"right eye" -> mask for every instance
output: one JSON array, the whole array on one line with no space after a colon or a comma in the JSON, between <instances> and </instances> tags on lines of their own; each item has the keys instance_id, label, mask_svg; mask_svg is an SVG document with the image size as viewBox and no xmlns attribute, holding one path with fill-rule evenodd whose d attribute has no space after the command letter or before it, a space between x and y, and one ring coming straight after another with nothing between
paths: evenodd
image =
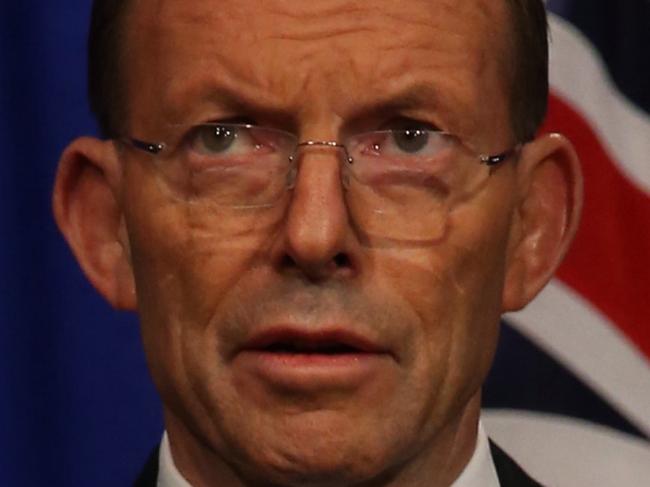
<instances>
[{"instance_id":1,"label":"right eye","mask_svg":"<svg viewBox=\"0 0 650 487\"><path fill-rule=\"evenodd\" d=\"M243 130L237 127L222 125L203 125L196 128L190 139L190 144L193 150L201 154L210 155L222 155L237 147L234 143L241 142Z\"/></svg>"},{"instance_id":2,"label":"right eye","mask_svg":"<svg viewBox=\"0 0 650 487\"><path fill-rule=\"evenodd\" d=\"M416 129L406 129L402 130L392 130L392 138L395 144L399 149L401 151L407 154L415 154L426 148L431 135L428 130Z\"/></svg>"},{"instance_id":3,"label":"right eye","mask_svg":"<svg viewBox=\"0 0 650 487\"><path fill-rule=\"evenodd\" d=\"M185 136L181 145L185 156L185 162L195 170L209 169L257 164L279 163L287 159L295 146L295 136L282 131L245 124L212 123L195 126Z\"/></svg>"}]
</instances>

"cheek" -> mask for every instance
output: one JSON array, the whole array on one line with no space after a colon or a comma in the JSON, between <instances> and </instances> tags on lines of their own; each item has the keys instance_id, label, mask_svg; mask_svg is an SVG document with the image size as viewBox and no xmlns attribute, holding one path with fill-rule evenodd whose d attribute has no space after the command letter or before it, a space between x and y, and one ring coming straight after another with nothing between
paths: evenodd
<instances>
[{"instance_id":1,"label":"cheek","mask_svg":"<svg viewBox=\"0 0 650 487\"><path fill-rule=\"evenodd\" d=\"M143 225L132 231L131 245L137 286L139 312L145 319L152 314L158 315L159 327L177 321L199 324L208 320L209 315L227 289L235 284L244 268L250 267L250 262L254 257L254 250L244 243L226 242L216 237L210 226L197 220L190 214L174 210L166 212L159 211Z\"/></svg>"},{"instance_id":2,"label":"cheek","mask_svg":"<svg viewBox=\"0 0 650 487\"><path fill-rule=\"evenodd\" d=\"M215 349L214 317L223 301L243 278L255 273L270 241L269 236L280 217L271 211L261 215L250 212L234 214L168 198L155 176L147 177L138 174L140 184L131 184L132 191L127 194L128 210L126 217L138 298L138 307L145 350L155 379L169 384L158 384L163 391L166 385L182 383L193 363L200 358L215 361Z\"/></svg>"},{"instance_id":3,"label":"cheek","mask_svg":"<svg viewBox=\"0 0 650 487\"><path fill-rule=\"evenodd\" d=\"M505 242L507 238L508 216L489 216L487 212L459 213L453 217L459 222L447 241L437 247L407 251L401 249L392 253L377 254L374 281L400 298L404 309L408 309L416 328L414 337L405 353L412 372L411 378L421 390L429 390L428 400L432 409L447 407L453 402L466 400L478 389L490 365L496 344L500 312L501 294L505 269Z\"/></svg>"},{"instance_id":4,"label":"cheek","mask_svg":"<svg viewBox=\"0 0 650 487\"><path fill-rule=\"evenodd\" d=\"M474 222L458 228L456 238L451 243L444 259L449 265L445 287L450 290L446 298L451 309L445 335L447 348L448 380L453 389L460 388L465 392L455 393L460 397L468 397L479 388L491 364L496 346L501 312L501 298L506 269L506 254L508 231L510 219L507 213L486 205L477 219L458 215L460 222Z\"/></svg>"},{"instance_id":5,"label":"cheek","mask_svg":"<svg viewBox=\"0 0 650 487\"><path fill-rule=\"evenodd\" d=\"M147 174L131 198L127 220L138 294L138 305L141 316L156 315L160 325L176 321L191 323L195 326L207 323L221 300L240 279L254 271L259 266L260 256L267 253L271 238L283 216L281 210L234 210L177 199L154 174Z\"/></svg>"}]
</instances>

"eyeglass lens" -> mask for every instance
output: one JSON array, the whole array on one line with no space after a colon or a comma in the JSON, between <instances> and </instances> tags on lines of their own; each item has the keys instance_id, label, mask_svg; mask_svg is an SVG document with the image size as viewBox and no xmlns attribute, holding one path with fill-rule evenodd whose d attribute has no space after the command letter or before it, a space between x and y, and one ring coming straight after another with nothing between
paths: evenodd
<instances>
[{"instance_id":1,"label":"eyeglass lens","mask_svg":"<svg viewBox=\"0 0 650 487\"><path fill-rule=\"evenodd\" d=\"M445 235L453 208L479 188L489 174L489 169L461 147L456 138L444 133L422 129L402 129L369 132L345 139L344 150L337 146L330 149L341 151L341 176L346 203L352 224L368 241L422 244L434 242ZM262 211L289 204L291 191L302 160L311 148L301 144L295 135L281 130L238 124L207 124L193 127L160 164L165 184L174 197L217 212Z\"/></svg>"}]
</instances>

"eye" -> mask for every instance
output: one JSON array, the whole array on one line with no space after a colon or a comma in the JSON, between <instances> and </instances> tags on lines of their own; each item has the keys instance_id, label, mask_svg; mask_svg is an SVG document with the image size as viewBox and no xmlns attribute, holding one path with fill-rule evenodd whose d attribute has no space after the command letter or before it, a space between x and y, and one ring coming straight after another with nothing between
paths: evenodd
<instances>
[{"instance_id":1,"label":"eye","mask_svg":"<svg viewBox=\"0 0 650 487\"><path fill-rule=\"evenodd\" d=\"M408 153L417 153L426 147L429 141L430 135L429 130L419 129L404 129L400 130L392 130L392 137L396 146L401 150Z\"/></svg>"},{"instance_id":2,"label":"eye","mask_svg":"<svg viewBox=\"0 0 650 487\"><path fill-rule=\"evenodd\" d=\"M205 125L197 128L192 145L194 149L201 153L208 154L220 154L229 150L240 136L239 131L236 127L217 125Z\"/></svg>"}]
</instances>

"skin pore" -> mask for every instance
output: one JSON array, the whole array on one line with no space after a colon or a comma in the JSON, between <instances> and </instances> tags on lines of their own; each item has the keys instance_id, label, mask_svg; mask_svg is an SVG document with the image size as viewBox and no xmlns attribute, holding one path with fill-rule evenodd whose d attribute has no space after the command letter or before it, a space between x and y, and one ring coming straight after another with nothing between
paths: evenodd
<instances>
[{"instance_id":1,"label":"skin pore","mask_svg":"<svg viewBox=\"0 0 650 487\"><path fill-rule=\"evenodd\" d=\"M480 387L492 361L501 313L524 306L551 276L575 230L580 198L578 166L570 147L562 138L545 138L525 146L517 162L510 160L493 171L486 184L450 212L446 236L434 245L411 248L366 245L346 207L339 153L335 150L301 150L295 187L284 203L263 211L220 209L182 199L161 176L152 156L95 139L79 139L63 155L55 196L55 215L89 278L114 307L138 310L148 364L165 406L165 420L175 464L193 486L445 486L453 483L473 453L480 407ZM495 154L514 146L508 111L508 84L501 69L505 33L493 29L507 20L505 3L488 0L415 0L411 2L319 0L315 2L137 0L127 17L124 68L128 105L127 134L147 140L172 140L180 125L239 119L300 134L300 139L335 140L362 131L391 128L397 119L411 119L456 134L477 152ZM313 332L334 327L357 334L381 350L363 372L363 380L336 380L324 373L273 381L253 367L240 350L257 333L281 325Z\"/></svg>"}]
</instances>

